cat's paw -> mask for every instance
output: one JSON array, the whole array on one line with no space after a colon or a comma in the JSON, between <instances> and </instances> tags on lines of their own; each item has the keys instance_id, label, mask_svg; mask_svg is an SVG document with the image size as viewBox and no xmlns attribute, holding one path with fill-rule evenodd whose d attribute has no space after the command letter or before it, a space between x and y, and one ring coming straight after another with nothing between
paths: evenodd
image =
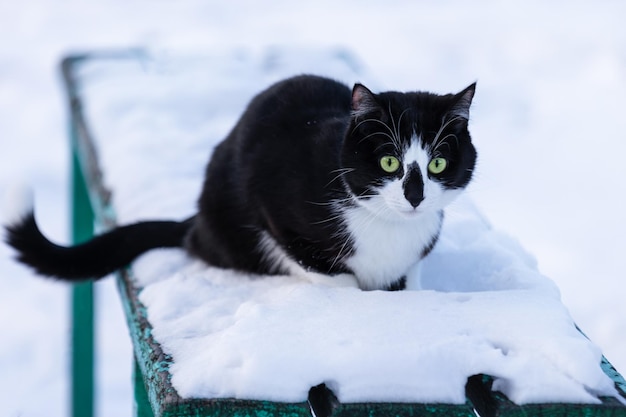
<instances>
[{"instance_id":1,"label":"cat's paw","mask_svg":"<svg viewBox=\"0 0 626 417\"><path fill-rule=\"evenodd\" d=\"M406 282L405 289L408 290L418 291L424 289L422 283L422 273L423 265L422 261L419 261L410 268L406 275Z\"/></svg>"}]
</instances>

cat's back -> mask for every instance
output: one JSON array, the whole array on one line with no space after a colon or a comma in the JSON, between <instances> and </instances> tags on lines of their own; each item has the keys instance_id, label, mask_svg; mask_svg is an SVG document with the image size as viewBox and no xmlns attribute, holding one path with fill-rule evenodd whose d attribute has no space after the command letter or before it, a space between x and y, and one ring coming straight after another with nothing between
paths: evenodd
<instances>
[{"instance_id":1,"label":"cat's back","mask_svg":"<svg viewBox=\"0 0 626 417\"><path fill-rule=\"evenodd\" d=\"M351 89L340 82L324 77L309 75L299 75L276 83L257 95L251 102L224 145L229 149L236 162L239 181L250 185L255 190L267 193L269 189L287 190L285 183L299 179L297 186L307 188L314 194L307 198L316 200L320 199L325 187L339 167L340 150L349 122L351 110Z\"/></svg>"},{"instance_id":2,"label":"cat's back","mask_svg":"<svg viewBox=\"0 0 626 417\"><path fill-rule=\"evenodd\" d=\"M244 123L257 125L261 128L268 127L275 129L292 129L313 128L328 121L349 118L351 106L351 90L345 85L329 78L311 75L300 75L278 82L255 97L251 102L243 118Z\"/></svg>"}]
</instances>

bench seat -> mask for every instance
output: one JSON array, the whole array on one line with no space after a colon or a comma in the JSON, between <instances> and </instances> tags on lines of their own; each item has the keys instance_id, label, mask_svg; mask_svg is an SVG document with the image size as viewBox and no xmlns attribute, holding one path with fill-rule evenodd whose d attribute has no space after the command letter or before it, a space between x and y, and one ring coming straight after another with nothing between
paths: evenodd
<instances>
[{"instance_id":1,"label":"bench seat","mask_svg":"<svg viewBox=\"0 0 626 417\"><path fill-rule=\"evenodd\" d=\"M441 240L422 269L422 281L408 281L422 290L401 293L365 292L324 282L311 284L292 277L265 278L264 280L206 267L188 258L180 250L153 251L119 273L117 279L135 351L135 396L138 416L311 416L369 415L625 415L626 382L602 355L601 352L581 334L561 304L557 288L536 270L536 265L516 242L492 229L470 201L462 198L448 217ZM178 54L175 58L139 51L74 55L62 62L69 95L73 154L75 240L83 240L96 230L144 219L173 218L182 220L193 214L211 148L228 133L252 96L278 78L309 71L351 83L361 81L378 89L359 62L346 50L228 51L200 57ZM249 392L241 387L263 374L255 374L241 364L260 351L254 366L275 363L276 375L272 380L261 380ZM262 330L257 331L272 343L254 339L255 353L236 343L241 333L234 330L238 326ZM81 284L75 290L76 311L89 310L90 284ZM75 351L90 350L89 340L80 341L89 323L76 324ZM89 369L90 354L75 359L74 369ZM434 348L418 342L437 329ZM78 384L73 396L85 398L85 382ZM297 381L299 369L309 369L307 376L317 379ZM284 312L303 316L286 326ZM383 324L401 321L408 331L398 335L398 326ZM494 312L489 317L472 315L472 312ZM275 327L267 323L279 323L284 333L274 332ZM288 348L294 340L301 340L297 350ZM350 320L357 311L361 321ZM476 260L488 260L488 265L479 265ZM458 354L467 346L467 356Z\"/></svg>"}]
</instances>

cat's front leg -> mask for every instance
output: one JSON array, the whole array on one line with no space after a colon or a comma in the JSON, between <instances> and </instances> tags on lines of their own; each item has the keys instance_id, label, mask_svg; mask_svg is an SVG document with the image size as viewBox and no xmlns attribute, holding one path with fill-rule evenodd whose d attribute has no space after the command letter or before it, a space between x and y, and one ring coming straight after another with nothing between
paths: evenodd
<instances>
[{"instance_id":1,"label":"cat's front leg","mask_svg":"<svg viewBox=\"0 0 626 417\"><path fill-rule=\"evenodd\" d=\"M406 289L406 282L407 284L406 276L403 276L398 280L389 285L386 289L388 291L401 291Z\"/></svg>"},{"instance_id":2,"label":"cat's front leg","mask_svg":"<svg viewBox=\"0 0 626 417\"><path fill-rule=\"evenodd\" d=\"M418 290L422 290L423 288L421 280L422 276L422 266L423 264L421 260L410 267L405 276L406 280L405 282L406 284L405 289L417 291Z\"/></svg>"}]
</instances>

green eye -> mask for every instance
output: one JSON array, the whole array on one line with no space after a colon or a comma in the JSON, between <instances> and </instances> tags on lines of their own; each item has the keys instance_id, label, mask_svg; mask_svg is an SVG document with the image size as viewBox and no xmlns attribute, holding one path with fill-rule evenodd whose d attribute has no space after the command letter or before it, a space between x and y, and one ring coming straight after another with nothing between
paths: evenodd
<instances>
[{"instance_id":1,"label":"green eye","mask_svg":"<svg viewBox=\"0 0 626 417\"><path fill-rule=\"evenodd\" d=\"M400 167L400 162L396 157L389 155L385 155L387 156L383 156L380 160L380 165L383 170L388 173L392 173L397 171Z\"/></svg>"},{"instance_id":2,"label":"green eye","mask_svg":"<svg viewBox=\"0 0 626 417\"><path fill-rule=\"evenodd\" d=\"M429 164L428 167L429 172L433 174L439 174L443 172L446 168L447 166L447 160L444 158L438 157L432 159Z\"/></svg>"}]
</instances>

